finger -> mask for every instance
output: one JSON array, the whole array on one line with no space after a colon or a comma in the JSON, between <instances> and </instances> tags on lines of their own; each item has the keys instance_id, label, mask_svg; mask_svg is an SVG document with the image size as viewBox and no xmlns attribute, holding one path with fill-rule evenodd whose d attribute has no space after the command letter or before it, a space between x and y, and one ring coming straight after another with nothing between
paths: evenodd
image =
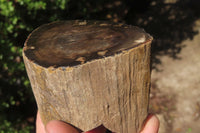
<instances>
[{"instance_id":1,"label":"finger","mask_svg":"<svg viewBox=\"0 0 200 133\"><path fill-rule=\"evenodd\" d=\"M147 119L144 127L142 131L140 132L143 133L158 133L159 127L159 119L154 115L149 115Z\"/></svg>"},{"instance_id":2,"label":"finger","mask_svg":"<svg viewBox=\"0 0 200 133\"><path fill-rule=\"evenodd\" d=\"M48 124L47 122L46 129L47 133L79 133L79 131L75 128L68 124L64 122L56 120L54 120L50 121Z\"/></svg>"},{"instance_id":3,"label":"finger","mask_svg":"<svg viewBox=\"0 0 200 133\"><path fill-rule=\"evenodd\" d=\"M45 128L42 122L39 112L37 112L36 123L36 133L46 133Z\"/></svg>"}]
</instances>

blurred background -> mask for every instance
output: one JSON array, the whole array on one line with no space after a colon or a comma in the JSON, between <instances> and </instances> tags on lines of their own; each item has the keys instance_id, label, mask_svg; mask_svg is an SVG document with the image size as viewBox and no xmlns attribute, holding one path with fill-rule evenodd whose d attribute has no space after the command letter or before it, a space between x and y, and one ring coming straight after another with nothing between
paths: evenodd
<instances>
[{"instance_id":1,"label":"blurred background","mask_svg":"<svg viewBox=\"0 0 200 133\"><path fill-rule=\"evenodd\" d=\"M200 0L77 0L79 1L71 0L0 0L0 133L35 133L34 125L37 108L26 73L22 57L22 47L29 33L39 26L46 23L59 20L72 20L77 19L86 20L90 19L95 20L106 20L134 25L143 28L155 38L152 44L152 81L149 112L156 113L161 121L160 133L199 133L200 129L200 74L199 70L200 66L200 9Z\"/></svg>"}]
</instances>

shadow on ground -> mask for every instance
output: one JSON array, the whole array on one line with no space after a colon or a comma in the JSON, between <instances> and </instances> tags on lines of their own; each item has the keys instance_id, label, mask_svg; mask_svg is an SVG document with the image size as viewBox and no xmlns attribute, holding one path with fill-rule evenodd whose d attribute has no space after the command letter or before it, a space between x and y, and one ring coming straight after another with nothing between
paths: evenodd
<instances>
[{"instance_id":1,"label":"shadow on ground","mask_svg":"<svg viewBox=\"0 0 200 133\"><path fill-rule=\"evenodd\" d=\"M178 0L175 2L171 1L173 2L166 2L158 0L152 0L154 1L149 1L148 5L144 5L146 9L147 10L140 10L134 14L134 9L127 14L127 22L131 24L137 25L144 28L144 29L154 37L154 40L152 44L152 68L157 68L156 66L157 64L161 64L161 62L157 56L163 55L167 55L173 58L174 59L180 59L178 55L183 47L185 46L180 44L182 43L181 42L187 39L193 39L193 36L197 34L198 32L194 30L193 31L194 22L199 18L199 14L198 10L197 5L200 5L200 2L194 0L190 1ZM134 5L134 2L131 4Z\"/></svg>"}]
</instances>

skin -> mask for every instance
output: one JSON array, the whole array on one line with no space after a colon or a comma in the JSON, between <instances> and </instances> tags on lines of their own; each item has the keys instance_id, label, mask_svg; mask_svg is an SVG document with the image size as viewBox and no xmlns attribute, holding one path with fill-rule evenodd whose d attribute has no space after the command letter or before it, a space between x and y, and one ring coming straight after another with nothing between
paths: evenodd
<instances>
[{"instance_id":1,"label":"skin","mask_svg":"<svg viewBox=\"0 0 200 133\"><path fill-rule=\"evenodd\" d=\"M36 127L36 133L81 133L81 131L79 131L70 125L61 121L55 120L53 120L48 123L47 122L46 128L44 125L41 120L40 114L38 113L37 112ZM159 127L159 122L158 118L154 115L150 114L147 118L144 126L141 132L139 133L158 133ZM98 127L89 131L85 132L86 133L106 133L106 131L107 129L102 125Z\"/></svg>"}]
</instances>

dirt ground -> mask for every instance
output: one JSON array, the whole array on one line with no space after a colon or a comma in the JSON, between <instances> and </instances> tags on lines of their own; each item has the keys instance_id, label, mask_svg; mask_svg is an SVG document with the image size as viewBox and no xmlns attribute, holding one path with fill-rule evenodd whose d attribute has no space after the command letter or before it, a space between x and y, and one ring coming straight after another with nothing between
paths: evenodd
<instances>
[{"instance_id":1,"label":"dirt ground","mask_svg":"<svg viewBox=\"0 0 200 133\"><path fill-rule=\"evenodd\" d=\"M157 113L161 123L159 133L200 133L200 34L198 34L191 40L189 39L182 42L184 46L179 54L177 59L170 58L169 56L162 56L158 57L162 63L156 67L158 67L159 71L153 70L152 73L152 84L150 98L151 98L150 103L150 111L156 113ZM195 28L200 33L200 21L197 21Z\"/></svg>"}]
</instances>

